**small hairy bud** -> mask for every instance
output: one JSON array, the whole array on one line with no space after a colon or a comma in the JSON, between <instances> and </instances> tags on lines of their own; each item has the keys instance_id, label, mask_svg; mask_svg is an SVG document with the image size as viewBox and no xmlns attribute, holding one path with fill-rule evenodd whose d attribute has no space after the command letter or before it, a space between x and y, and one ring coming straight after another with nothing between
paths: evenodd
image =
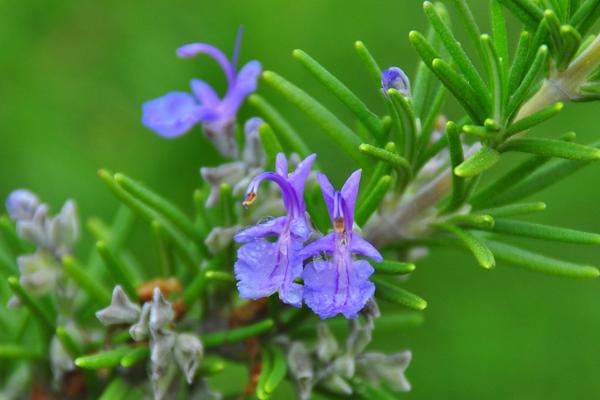
<instances>
[{"instance_id":1,"label":"small hairy bud","mask_svg":"<svg viewBox=\"0 0 600 400\"><path fill-rule=\"evenodd\" d=\"M19 189L11 192L6 201L6 208L9 215L14 221L25 220L30 220L33 216L37 208L40 204L38 197L30 191L25 189Z\"/></svg>"},{"instance_id":2,"label":"small hairy bud","mask_svg":"<svg viewBox=\"0 0 600 400\"><path fill-rule=\"evenodd\" d=\"M128 324L133 323L138 320L141 312L139 305L132 303L120 285L118 285L113 289L111 305L97 312L96 315L100 322L106 326L120 324Z\"/></svg>"}]
</instances>

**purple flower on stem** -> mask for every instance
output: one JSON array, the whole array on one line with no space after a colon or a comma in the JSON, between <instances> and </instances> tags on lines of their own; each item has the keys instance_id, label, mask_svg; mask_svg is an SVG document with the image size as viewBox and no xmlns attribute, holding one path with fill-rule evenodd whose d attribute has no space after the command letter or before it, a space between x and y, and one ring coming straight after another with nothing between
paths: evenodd
<instances>
[{"instance_id":1,"label":"purple flower on stem","mask_svg":"<svg viewBox=\"0 0 600 400\"><path fill-rule=\"evenodd\" d=\"M250 184L243 205L251 205L256 199L259 186L263 181L268 180L279 186L287 215L279 217L246 229L236 234L234 238L237 242L247 243L239 248L237 260L234 267L240 297L254 299L269 296L277 291L282 301L298 308L302 302L302 285L293 281L302 275L303 259L299 255L312 230L306 214L306 209L303 197L304 187L316 155L310 155L300 163L293 173L288 174L288 164L284 154L279 153L276 160L276 172L264 172L255 177ZM264 239L268 237L278 237L273 243Z\"/></svg>"},{"instance_id":2,"label":"purple flower on stem","mask_svg":"<svg viewBox=\"0 0 600 400\"><path fill-rule=\"evenodd\" d=\"M407 97L411 95L411 87L409 79L402 69L395 67L391 67L381 72L381 78L382 90L387 97L387 91L390 89L396 89L398 92Z\"/></svg>"},{"instance_id":3,"label":"purple flower on stem","mask_svg":"<svg viewBox=\"0 0 600 400\"><path fill-rule=\"evenodd\" d=\"M321 188L334 229L331 233L307 245L301 253L304 259L324 253L329 258L325 259L315 259L306 266L303 273L304 285L304 301L311 309L323 319L332 317L340 313L347 318L355 318L375 292L375 285L368 280L373 271L373 267L365 260L357 260L353 258L353 254L361 255L380 262L383 258L377 249L353 231L355 205L362 170L358 170L349 177L340 191L335 191L333 187L325 175L317 173L317 179Z\"/></svg>"},{"instance_id":4,"label":"purple flower on stem","mask_svg":"<svg viewBox=\"0 0 600 400\"><path fill-rule=\"evenodd\" d=\"M200 54L206 54L215 59L225 73L228 87L224 97L220 98L209 84L201 80L193 79L190 84L193 95L188 93L175 91L153 100L144 103L142 123L146 126L165 138L175 138L185 133L197 124L202 123L206 135L223 155L233 158L237 156L237 148L234 136L236 115L239 108L247 96L256 90L258 76L261 72L261 64L255 60L249 62L236 72L236 67L241 39L241 28L236 41L233 57L230 61L224 53L216 47L202 43L194 43L185 45L177 49L177 55L182 58L190 58Z\"/></svg>"}]
</instances>

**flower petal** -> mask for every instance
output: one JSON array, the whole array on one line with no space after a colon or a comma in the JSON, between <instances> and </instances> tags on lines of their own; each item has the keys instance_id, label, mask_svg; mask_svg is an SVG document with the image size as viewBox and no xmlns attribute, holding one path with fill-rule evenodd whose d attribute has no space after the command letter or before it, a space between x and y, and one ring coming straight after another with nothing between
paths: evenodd
<instances>
[{"instance_id":1,"label":"flower petal","mask_svg":"<svg viewBox=\"0 0 600 400\"><path fill-rule=\"evenodd\" d=\"M144 103L142 121L143 125L153 130L160 135L166 138L175 138L189 131L195 124L199 122L202 116L202 109L192 95L182 92L171 92L161 97Z\"/></svg>"},{"instance_id":2,"label":"flower petal","mask_svg":"<svg viewBox=\"0 0 600 400\"><path fill-rule=\"evenodd\" d=\"M329 214L332 219L333 224L334 204L334 196L335 190L329 180L327 176L321 173L317 173L316 178L318 182L322 192L324 200L326 204L327 208Z\"/></svg>"},{"instance_id":3,"label":"flower petal","mask_svg":"<svg viewBox=\"0 0 600 400\"><path fill-rule=\"evenodd\" d=\"M343 211L347 214L345 217L347 225L349 225L351 230L354 219L354 213L356 201L357 196L361 177L361 171L360 169L352 173L349 177L344 184L341 190L341 194L347 209Z\"/></svg>"},{"instance_id":4,"label":"flower petal","mask_svg":"<svg viewBox=\"0 0 600 400\"><path fill-rule=\"evenodd\" d=\"M277 154L276 159L276 173L281 176L287 178L288 176L288 163L285 154L281 152Z\"/></svg>"},{"instance_id":5,"label":"flower petal","mask_svg":"<svg viewBox=\"0 0 600 400\"><path fill-rule=\"evenodd\" d=\"M190 81L190 86L194 94L199 101L202 105L209 108L215 109L221 104L221 100L217 94L211 86L207 83L199 79L194 79Z\"/></svg>"},{"instance_id":6,"label":"flower petal","mask_svg":"<svg viewBox=\"0 0 600 400\"><path fill-rule=\"evenodd\" d=\"M307 265L303 272L304 286L304 301L322 319L330 318L340 313L349 319L356 318L357 314L374 294L375 285L367 279L373 272L373 268L364 260L353 261L350 257L336 256L329 261L317 260Z\"/></svg>"},{"instance_id":7,"label":"flower petal","mask_svg":"<svg viewBox=\"0 0 600 400\"><path fill-rule=\"evenodd\" d=\"M256 90L258 78L262 70L261 64L255 60L244 65L236 77L234 83L230 85L222 103L222 113L230 118L236 115L239 108L247 96L254 92Z\"/></svg>"},{"instance_id":8,"label":"flower petal","mask_svg":"<svg viewBox=\"0 0 600 400\"><path fill-rule=\"evenodd\" d=\"M178 48L176 52L179 57L184 58L192 58L199 54L206 54L212 57L220 65L226 76L229 86L233 85L235 81L235 68L224 53L219 49L211 45L203 43L191 43Z\"/></svg>"},{"instance_id":9,"label":"flower petal","mask_svg":"<svg viewBox=\"0 0 600 400\"><path fill-rule=\"evenodd\" d=\"M238 258L234 266L235 276L238 281L237 286L239 291L240 297L245 298L256 299L269 296L277 291L283 278L284 271L278 268L277 259L277 245L264 240L257 240L241 246L238 252Z\"/></svg>"},{"instance_id":10,"label":"flower petal","mask_svg":"<svg viewBox=\"0 0 600 400\"><path fill-rule=\"evenodd\" d=\"M283 216L267 220L267 221L245 229L234 235L234 240L239 243L244 243L270 236L275 236L280 234L284 228L287 218L288 217Z\"/></svg>"},{"instance_id":11,"label":"flower petal","mask_svg":"<svg viewBox=\"0 0 600 400\"><path fill-rule=\"evenodd\" d=\"M289 179L290 183L294 188L299 199L303 203L304 191L304 187L307 179L309 175L313 164L316 158L316 154L311 154L301 161L293 173L290 174Z\"/></svg>"},{"instance_id":12,"label":"flower petal","mask_svg":"<svg viewBox=\"0 0 600 400\"><path fill-rule=\"evenodd\" d=\"M300 254L303 259L305 259L319 255L320 253L324 253L328 255L332 254L335 250L335 233L329 233L329 234L310 243L304 247Z\"/></svg>"},{"instance_id":13,"label":"flower petal","mask_svg":"<svg viewBox=\"0 0 600 400\"><path fill-rule=\"evenodd\" d=\"M287 241L280 239L275 243L259 240L246 244L238 250L238 259L235 264L234 269L238 282L237 286L241 297L255 299L268 296L278 291L281 301L296 307L301 306L302 296L302 286L293 281L302 274L302 260L297 256L302 246L300 242L292 240L288 237Z\"/></svg>"},{"instance_id":14,"label":"flower petal","mask_svg":"<svg viewBox=\"0 0 600 400\"><path fill-rule=\"evenodd\" d=\"M356 253L363 256L368 257L375 261L380 262L384 259L383 258L379 251L370 243L366 240L361 237L357 234L353 234L350 244L350 250L352 253Z\"/></svg>"}]
</instances>

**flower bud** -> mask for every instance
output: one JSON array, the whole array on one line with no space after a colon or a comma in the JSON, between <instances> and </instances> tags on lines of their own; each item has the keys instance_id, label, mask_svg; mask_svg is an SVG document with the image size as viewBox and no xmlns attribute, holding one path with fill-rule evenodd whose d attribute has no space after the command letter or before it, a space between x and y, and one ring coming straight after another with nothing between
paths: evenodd
<instances>
[{"instance_id":1,"label":"flower bud","mask_svg":"<svg viewBox=\"0 0 600 400\"><path fill-rule=\"evenodd\" d=\"M148 322L150 313L151 305L149 302L143 304L138 322L131 326L129 332L134 341L138 342L144 340L148 335Z\"/></svg>"},{"instance_id":2,"label":"flower bud","mask_svg":"<svg viewBox=\"0 0 600 400\"><path fill-rule=\"evenodd\" d=\"M245 142L242 158L247 168L256 168L264 166L265 160L265 156L259 133L259 127L264 123L262 119L257 117L255 117L246 121L244 126Z\"/></svg>"},{"instance_id":3,"label":"flower bud","mask_svg":"<svg viewBox=\"0 0 600 400\"><path fill-rule=\"evenodd\" d=\"M119 284L113 289L111 305L97 312L96 316L104 326L122 324L128 324L133 323L139 318L141 311L139 305L133 303L128 297Z\"/></svg>"},{"instance_id":4,"label":"flower bud","mask_svg":"<svg viewBox=\"0 0 600 400\"><path fill-rule=\"evenodd\" d=\"M236 231L239 230L239 226L235 225L235 226L225 228L221 227L217 227L213 228L207 237L204 242L208 249L212 254L216 254L220 252L230 245L233 239L233 237Z\"/></svg>"},{"instance_id":5,"label":"flower bud","mask_svg":"<svg viewBox=\"0 0 600 400\"><path fill-rule=\"evenodd\" d=\"M233 187L241 180L244 178L245 170L245 166L243 162L232 162L213 167L204 167L200 169L200 174L205 181L211 186L211 191L206 203L206 207L211 207L219 202L220 185L224 183Z\"/></svg>"},{"instance_id":6,"label":"flower bud","mask_svg":"<svg viewBox=\"0 0 600 400\"><path fill-rule=\"evenodd\" d=\"M293 342L288 350L287 358L290 374L295 379L298 398L302 400L310 399L314 382L314 372L308 351L303 343L299 342Z\"/></svg>"},{"instance_id":7,"label":"flower bud","mask_svg":"<svg viewBox=\"0 0 600 400\"><path fill-rule=\"evenodd\" d=\"M348 396L352 395L353 391L351 386L345 379L338 375L335 374L330 376L322 382L323 386L334 393Z\"/></svg>"},{"instance_id":8,"label":"flower bud","mask_svg":"<svg viewBox=\"0 0 600 400\"><path fill-rule=\"evenodd\" d=\"M197 336L190 334L179 334L176 339L174 351L175 359L186 377L188 384L192 384L194 376L203 356L204 350L202 343Z\"/></svg>"},{"instance_id":9,"label":"flower bud","mask_svg":"<svg viewBox=\"0 0 600 400\"><path fill-rule=\"evenodd\" d=\"M171 303L166 300L158 287L155 287L153 293L153 298L150 312L149 327L151 331L157 331L164 328L174 320L175 316Z\"/></svg>"},{"instance_id":10,"label":"flower bud","mask_svg":"<svg viewBox=\"0 0 600 400\"><path fill-rule=\"evenodd\" d=\"M388 355L380 353L367 353L360 355L357 359L358 373L373 384L379 384L384 383L388 385L393 389L397 391L410 391L411 386L405 376L405 372L409 365L413 354L409 351L405 351L396 354Z\"/></svg>"},{"instance_id":11,"label":"flower bud","mask_svg":"<svg viewBox=\"0 0 600 400\"><path fill-rule=\"evenodd\" d=\"M391 67L381 72L381 82L383 91L387 96L387 90L394 89L403 95L407 97L411 96L411 89L410 82L407 76L401 68L395 67Z\"/></svg>"},{"instance_id":12,"label":"flower bud","mask_svg":"<svg viewBox=\"0 0 600 400\"><path fill-rule=\"evenodd\" d=\"M55 288L60 271L55 261L51 255L44 251L39 251L34 254L19 256L17 262L19 268L21 285L36 295L42 295L51 291Z\"/></svg>"},{"instance_id":13,"label":"flower bud","mask_svg":"<svg viewBox=\"0 0 600 400\"><path fill-rule=\"evenodd\" d=\"M319 323L317 326L317 355L318 359L322 362L327 363L332 360L337 353L339 349L337 341L335 337L325 323Z\"/></svg>"},{"instance_id":14,"label":"flower bud","mask_svg":"<svg viewBox=\"0 0 600 400\"><path fill-rule=\"evenodd\" d=\"M14 221L25 220L30 220L33 216L36 209L40 204L38 197L30 191L25 189L19 189L10 193L6 201L6 208L9 215Z\"/></svg>"},{"instance_id":15,"label":"flower bud","mask_svg":"<svg viewBox=\"0 0 600 400\"><path fill-rule=\"evenodd\" d=\"M59 214L57 215L49 221L49 238L54 247L60 250L60 252L67 253L70 251L79 236L80 226L79 219L75 202L69 199L64 205Z\"/></svg>"}]
</instances>

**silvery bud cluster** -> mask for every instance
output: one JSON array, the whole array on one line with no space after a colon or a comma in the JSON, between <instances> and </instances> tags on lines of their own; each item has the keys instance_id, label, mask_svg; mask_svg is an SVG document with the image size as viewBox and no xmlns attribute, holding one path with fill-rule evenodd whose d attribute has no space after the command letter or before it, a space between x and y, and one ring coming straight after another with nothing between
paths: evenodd
<instances>
[{"instance_id":1,"label":"silvery bud cluster","mask_svg":"<svg viewBox=\"0 0 600 400\"><path fill-rule=\"evenodd\" d=\"M67 201L57 215L50 217L48 205L40 202L39 198L29 190L20 189L12 192L6 200L6 208L9 215L14 221L16 225L16 230L19 237L34 244L36 248L35 253L18 256L17 261L20 274L20 284L32 294L41 296L54 290L57 286L62 275L61 264L62 257L71 253L74 244L79 236L80 225L75 203L71 200ZM17 298L10 299L9 305L16 306L20 304Z\"/></svg>"},{"instance_id":2,"label":"silvery bud cluster","mask_svg":"<svg viewBox=\"0 0 600 400\"><path fill-rule=\"evenodd\" d=\"M405 376L405 372L411 360L411 351L406 351L391 355L373 352L364 352L371 340L374 327L373 319L380 315L376 303L372 301L364 311L366 323L362 324L356 319L351 321L350 330L345 346L341 346L326 323L320 323L317 327L317 340L314 349L309 349L303 342L293 342L288 346L287 355L290 373L296 384L297 394L300 399L311 399L313 387L319 386L328 391L340 395L351 396L353 392L352 382L356 377L378 385L382 383L397 391L410 391L410 385Z\"/></svg>"},{"instance_id":3,"label":"silvery bud cluster","mask_svg":"<svg viewBox=\"0 0 600 400\"><path fill-rule=\"evenodd\" d=\"M80 225L75 202L69 199L56 216L50 216L48 205L40 202L37 196L28 190L20 189L11 193L7 199L6 204L7 211L16 224L18 236L35 244L38 250L46 250L59 259L66 255L71 253L72 248L79 236L80 230Z\"/></svg>"},{"instance_id":4,"label":"silvery bud cluster","mask_svg":"<svg viewBox=\"0 0 600 400\"><path fill-rule=\"evenodd\" d=\"M96 316L104 326L117 325L130 325L130 336L136 341L142 341L150 337L150 378L153 386L155 400L166 398L174 378L176 364L184 374L188 383L191 384L204 354L204 349L201 341L196 335L185 333L178 333L173 330L173 326L175 319L175 312L171 304L163 295L158 287L154 288L152 300L145 303L141 306L131 301L121 286L116 286L113 291L111 305L97 312Z\"/></svg>"},{"instance_id":5,"label":"silvery bud cluster","mask_svg":"<svg viewBox=\"0 0 600 400\"><path fill-rule=\"evenodd\" d=\"M264 170L265 162L265 156L258 132L260 125L264 122L259 118L255 117L248 120L244 126L245 144L241 160L231 162L222 164L215 167L201 167L200 172L203 179L211 186L211 190L206 202L206 207L212 207L219 202L219 194L221 185L226 184L231 186L234 194L242 194L245 190L250 180Z\"/></svg>"}]
</instances>

